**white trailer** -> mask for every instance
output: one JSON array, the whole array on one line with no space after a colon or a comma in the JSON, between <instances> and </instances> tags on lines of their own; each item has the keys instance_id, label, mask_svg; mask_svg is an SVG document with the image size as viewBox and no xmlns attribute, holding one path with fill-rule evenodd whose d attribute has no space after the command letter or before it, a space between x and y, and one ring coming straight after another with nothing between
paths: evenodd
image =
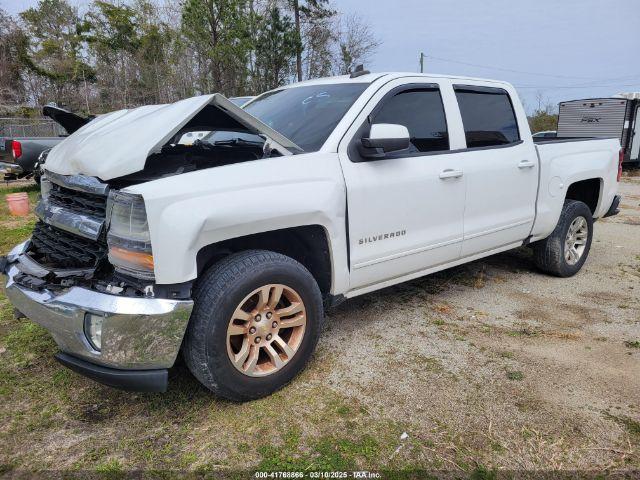
<instances>
[{"instance_id":1,"label":"white trailer","mask_svg":"<svg viewBox=\"0 0 640 480\"><path fill-rule=\"evenodd\" d=\"M640 105L640 92L633 93L622 93L609 98L584 99L561 102L559 106L559 115L557 136L561 138L618 138L624 151L624 165L640 165L640 121L638 121Z\"/></svg>"}]
</instances>

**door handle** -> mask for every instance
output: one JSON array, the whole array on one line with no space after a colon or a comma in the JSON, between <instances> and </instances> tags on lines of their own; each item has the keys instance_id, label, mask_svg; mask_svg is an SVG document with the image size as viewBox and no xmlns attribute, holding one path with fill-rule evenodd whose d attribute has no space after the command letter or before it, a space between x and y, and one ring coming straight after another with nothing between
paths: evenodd
<instances>
[{"instance_id":1,"label":"door handle","mask_svg":"<svg viewBox=\"0 0 640 480\"><path fill-rule=\"evenodd\" d=\"M523 160L518 164L518 168L522 169L529 168L533 168L535 165L535 163L527 160Z\"/></svg>"},{"instance_id":2,"label":"door handle","mask_svg":"<svg viewBox=\"0 0 640 480\"><path fill-rule=\"evenodd\" d=\"M441 179L458 178L463 176L463 171L459 170L449 169L445 169L439 174L439 178Z\"/></svg>"}]
</instances>

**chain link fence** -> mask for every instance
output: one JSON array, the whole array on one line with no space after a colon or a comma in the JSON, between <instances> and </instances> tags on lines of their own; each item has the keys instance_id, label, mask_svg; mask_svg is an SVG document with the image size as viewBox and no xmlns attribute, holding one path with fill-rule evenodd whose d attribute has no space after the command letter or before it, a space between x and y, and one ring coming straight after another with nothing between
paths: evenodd
<instances>
[{"instance_id":1,"label":"chain link fence","mask_svg":"<svg viewBox=\"0 0 640 480\"><path fill-rule=\"evenodd\" d=\"M5 117L0 117L0 137L54 137L65 134L64 129L57 123L51 119L45 117L39 118L27 118Z\"/></svg>"}]
</instances>

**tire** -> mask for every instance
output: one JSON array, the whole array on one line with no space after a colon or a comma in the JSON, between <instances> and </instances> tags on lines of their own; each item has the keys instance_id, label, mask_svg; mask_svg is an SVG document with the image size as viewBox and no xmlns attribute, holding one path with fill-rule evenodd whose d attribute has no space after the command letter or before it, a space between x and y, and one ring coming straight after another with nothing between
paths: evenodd
<instances>
[{"instance_id":1,"label":"tire","mask_svg":"<svg viewBox=\"0 0 640 480\"><path fill-rule=\"evenodd\" d=\"M232 401L245 401L267 396L283 387L304 369L316 346L323 324L324 316L321 292L314 278L306 268L292 258L273 252L262 250L251 250L230 255L208 269L194 288L194 305L183 346L184 359L190 371L201 383L217 395ZM256 323L257 315L252 314L245 320L234 320L238 311L244 307L243 314L250 309L251 301L256 302L253 312L259 307L262 296L250 296L253 291L265 289L269 286L267 298L276 298L276 286L284 287L280 303L273 307L271 316L264 315L263 323ZM301 327L285 328L285 314L280 317L276 312L284 312L287 308L277 307L289 302L288 298L296 293L304 309L301 313L296 313L294 320L302 317L307 321L300 334ZM232 343L245 345L245 339L250 359L256 350L264 363L246 361L247 371L242 370L246 364L233 362L231 357L236 355ZM262 329L277 323L281 323L279 333L273 332L272 349L267 352L266 340L269 335L249 337L249 326L254 325L254 335L259 335L262 330L255 333L255 327ZM280 342L287 333L297 342L295 353L288 355L280 347ZM240 321L246 333L228 338L232 323L236 327ZM281 353L277 357L286 363L267 375L263 371L276 367L273 354L274 349ZM265 344L256 346L253 341L260 340ZM242 349L238 348L237 357L241 356ZM270 300L265 308L271 308ZM289 308L295 305L290 301Z\"/></svg>"},{"instance_id":2,"label":"tire","mask_svg":"<svg viewBox=\"0 0 640 480\"><path fill-rule=\"evenodd\" d=\"M593 236L593 219L590 209L585 203L574 200L565 200L564 205L557 226L548 238L536 243L534 247L534 260L537 267L544 272L560 277L569 277L574 275L582 268L589 254ZM567 258L567 254L571 257L567 245L569 228L576 222L580 224L580 217L586 221L586 237L580 251L579 259Z\"/></svg>"}]
</instances>

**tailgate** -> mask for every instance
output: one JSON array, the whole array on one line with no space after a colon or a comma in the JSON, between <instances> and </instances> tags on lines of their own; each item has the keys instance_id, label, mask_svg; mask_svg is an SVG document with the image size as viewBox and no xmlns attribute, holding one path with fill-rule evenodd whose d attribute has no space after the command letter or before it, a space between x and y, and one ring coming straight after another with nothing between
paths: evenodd
<instances>
[{"instance_id":1,"label":"tailgate","mask_svg":"<svg viewBox=\"0 0 640 480\"><path fill-rule=\"evenodd\" d=\"M0 137L0 162L15 163L15 159L13 158L12 151L12 145L13 139L5 137Z\"/></svg>"}]
</instances>

